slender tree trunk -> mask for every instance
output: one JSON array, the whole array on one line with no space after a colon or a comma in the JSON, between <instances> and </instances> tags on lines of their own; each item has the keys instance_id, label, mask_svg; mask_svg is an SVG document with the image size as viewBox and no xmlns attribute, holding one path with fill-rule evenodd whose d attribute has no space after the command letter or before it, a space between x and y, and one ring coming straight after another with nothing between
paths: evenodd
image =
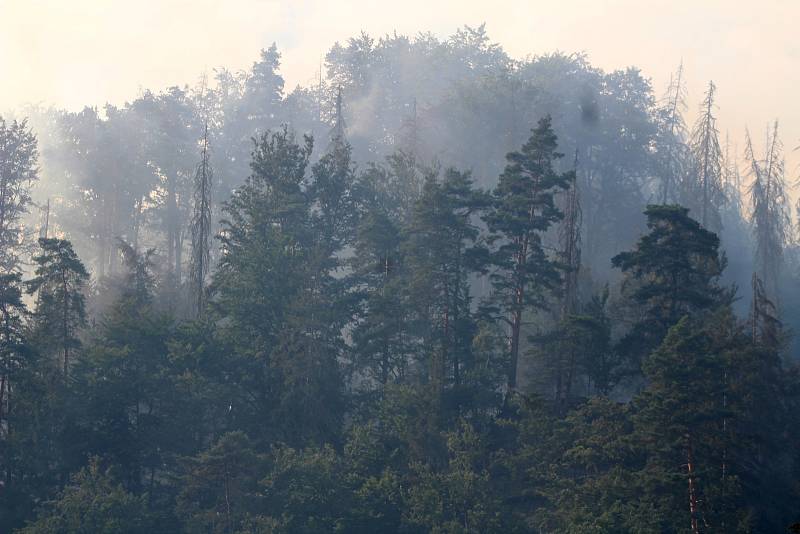
<instances>
[{"instance_id":1,"label":"slender tree trunk","mask_svg":"<svg viewBox=\"0 0 800 534\"><path fill-rule=\"evenodd\" d=\"M69 363L69 333L68 324L69 302L68 286L65 272L62 272L62 290L64 294L63 311L62 323L63 331L62 330L63 338L63 358L64 376L65 382L68 377Z\"/></svg>"},{"instance_id":2,"label":"slender tree trunk","mask_svg":"<svg viewBox=\"0 0 800 534\"><path fill-rule=\"evenodd\" d=\"M511 334L510 347L511 358L508 381L508 389L516 389L517 385L517 370L519 359L519 342L521 330L522 316L522 309L517 309L512 312ZM516 301L519 302L522 297L522 289L518 287Z\"/></svg>"},{"instance_id":3,"label":"slender tree trunk","mask_svg":"<svg viewBox=\"0 0 800 534\"><path fill-rule=\"evenodd\" d=\"M175 270L176 248L177 237L176 233L177 219L176 189L175 178L170 175L167 178L167 192L166 221L167 241L168 263L170 269L177 280L178 273Z\"/></svg>"},{"instance_id":4,"label":"slender tree trunk","mask_svg":"<svg viewBox=\"0 0 800 534\"><path fill-rule=\"evenodd\" d=\"M526 265L529 237L526 236L520 241L521 249L517 256L517 261L515 277L516 277L516 286L514 290L512 313L510 350L511 354L511 358L508 382L508 388L513 390L517 388L520 342L525 292L525 287L523 271ZM529 217L533 220L533 208Z\"/></svg>"},{"instance_id":5,"label":"slender tree trunk","mask_svg":"<svg viewBox=\"0 0 800 534\"><path fill-rule=\"evenodd\" d=\"M693 445L691 435L687 435L687 470L688 486L689 506L691 530L693 534L699 534L698 509L697 490L696 486L695 471L693 452Z\"/></svg>"},{"instance_id":6,"label":"slender tree trunk","mask_svg":"<svg viewBox=\"0 0 800 534\"><path fill-rule=\"evenodd\" d=\"M1 376L0 374L0 438L4 432L5 420L5 412L4 408L5 402L5 393L7 381L7 376L5 370Z\"/></svg>"}]
</instances>

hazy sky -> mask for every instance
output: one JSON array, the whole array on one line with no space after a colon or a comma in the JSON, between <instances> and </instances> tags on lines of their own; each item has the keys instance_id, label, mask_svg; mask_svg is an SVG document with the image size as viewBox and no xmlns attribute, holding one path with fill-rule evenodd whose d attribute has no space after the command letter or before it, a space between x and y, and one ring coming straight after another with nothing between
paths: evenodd
<instances>
[{"instance_id":1,"label":"hazy sky","mask_svg":"<svg viewBox=\"0 0 800 534\"><path fill-rule=\"evenodd\" d=\"M636 64L653 82L660 96L671 72L683 58L689 88L690 122L709 78L718 85L720 128L739 141L747 124L760 146L767 122L779 117L792 177L797 174L794 163L800 160L791 150L800 143L800 107L796 101L800 85L800 41L795 26L800 17L800 0L492 0L402 0L395 2L371 0L314 1L221 0L0 0L0 109L12 109L26 102L50 103L73 109L134 98L142 88L156 89L196 81L202 72L220 64L232 69L249 68L261 48L275 41L283 55L283 72L289 88L309 82L315 77L321 57L335 40L342 41L364 30L375 36L395 31L409 35L425 29L443 37L453 33L459 26L486 23L489 35L515 57L558 50L587 52L592 63L607 70Z\"/></svg>"}]
</instances>

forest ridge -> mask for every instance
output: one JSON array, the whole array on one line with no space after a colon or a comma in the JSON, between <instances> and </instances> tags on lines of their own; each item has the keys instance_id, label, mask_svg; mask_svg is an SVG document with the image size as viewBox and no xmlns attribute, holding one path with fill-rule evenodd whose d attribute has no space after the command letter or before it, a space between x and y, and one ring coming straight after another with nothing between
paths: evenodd
<instances>
[{"instance_id":1,"label":"forest ridge","mask_svg":"<svg viewBox=\"0 0 800 534\"><path fill-rule=\"evenodd\" d=\"M466 27L443 41L430 34L373 38L364 33L331 48L317 83L286 92L274 44L246 73L218 69L191 86L144 92L130 103L76 112L32 106L16 119L0 119L0 531L28 533L564 532L787 532L800 517L797 347L791 332L800 319L798 247L778 122L772 123L762 145L747 135L741 154L719 133L715 100L718 88L709 81L695 124L687 125L683 68L658 95L637 68L605 73L579 55L552 54L514 61L479 28Z\"/></svg>"}]
</instances>

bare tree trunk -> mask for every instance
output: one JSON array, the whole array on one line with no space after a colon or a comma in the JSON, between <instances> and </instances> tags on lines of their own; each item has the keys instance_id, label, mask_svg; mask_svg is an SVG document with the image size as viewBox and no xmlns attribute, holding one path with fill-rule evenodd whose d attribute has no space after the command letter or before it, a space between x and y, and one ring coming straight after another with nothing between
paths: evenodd
<instances>
[{"instance_id":1,"label":"bare tree trunk","mask_svg":"<svg viewBox=\"0 0 800 534\"><path fill-rule=\"evenodd\" d=\"M65 382L68 377L69 365L69 333L68 324L69 302L68 286L65 272L62 272L62 290L64 294L63 311L62 325L63 329L63 362L64 376Z\"/></svg>"},{"instance_id":2,"label":"bare tree trunk","mask_svg":"<svg viewBox=\"0 0 800 534\"><path fill-rule=\"evenodd\" d=\"M167 176L166 190L167 189L165 224L167 247L167 262L168 268L175 281L179 275L176 269L177 220L176 180L171 174Z\"/></svg>"}]
</instances>

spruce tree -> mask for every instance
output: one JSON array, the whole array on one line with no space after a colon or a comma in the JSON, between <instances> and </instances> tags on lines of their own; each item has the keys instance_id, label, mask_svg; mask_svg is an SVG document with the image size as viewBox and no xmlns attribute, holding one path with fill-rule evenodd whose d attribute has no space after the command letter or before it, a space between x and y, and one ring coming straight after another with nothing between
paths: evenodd
<instances>
[{"instance_id":1,"label":"spruce tree","mask_svg":"<svg viewBox=\"0 0 800 534\"><path fill-rule=\"evenodd\" d=\"M285 127L282 131L265 133L257 143L252 164L252 174L224 207L226 217L222 222L222 257L213 282L215 307L225 321L225 334L232 342L239 360L236 367L243 395L256 397L257 401L239 407L249 432L271 439L280 439L292 445L302 445L337 439L341 417L343 387L338 361L343 349L342 328L349 321L348 314L340 305L341 287L333 276L339 245L331 245L318 222L318 190L313 186L305 187L307 166L313 143L307 136L301 145Z\"/></svg>"},{"instance_id":2,"label":"spruce tree","mask_svg":"<svg viewBox=\"0 0 800 534\"><path fill-rule=\"evenodd\" d=\"M692 172L683 185L683 204L693 209L693 214L705 228L719 233L722 228L720 210L725 201L723 177L723 155L714 113L716 85L710 82L701 107L701 112L694 127L690 141L693 164Z\"/></svg>"},{"instance_id":3,"label":"spruce tree","mask_svg":"<svg viewBox=\"0 0 800 534\"><path fill-rule=\"evenodd\" d=\"M768 133L764 157L758 158L755 154L749 132L746 136L746 145L745 156L749 166L751 182L749 186L750 202L751 224L755 245L755 270L758 276L763 282L767 297L778 303L778 285L782 272L784 257L784 251L789 239L791 224L786 203L785 165L783 157L783 147L778 134L778 124L777 119Z\"/></svg>"},{"instance_id":4,"label":"spruce tree","mask_svg":"<svg viewBox=\"0 0 800 534\"><path fill-rule=\"evenodd\" d=\"M36 294L36 307L34 313L34 335L39 349L47 353L58 354L61 360L64 378L68 377L71 364L70 356L74 350L80 347L79 330L86 325L86 315L84 290L89 278L89 274L68 241L55 238L42 238L38 241L42 252L33 258L36 266L34 278L26 282L28 294Z\"/></svg>"},{"instance_id":5,"label":"spruce tree","mask_svg":"<svg viewBox=\"0 0 800 534\"><path fill-rule=\"evenodd\" d=\"M210 161L210 153L208 123L207 117L204 124L203 137L201 143L201 160L196 169L194 180L194 201L191 228L190 298L193 317L199 318L203 315L206 305L206 283L209 276L211 265L210 243L211 237L211 212L213 171Z\"/></svg>"},{"instance_id":6,"label":"spruce tree","mask_svg":"<svg viewBox=\"0 0 800 534\"><path fill-rule=\"evenodd\" d=\"M675 73L671 76L669 85L662 102L657 111L658 125L657 159L660 184L656 193L660 203L665 204L676 202L679 195L679 185L684 178L688 169L690 156L686 141L688 136L685 121L683 115L686 110L686 91L683 64L682 61Z\"/></svg>"}]
</instances>

